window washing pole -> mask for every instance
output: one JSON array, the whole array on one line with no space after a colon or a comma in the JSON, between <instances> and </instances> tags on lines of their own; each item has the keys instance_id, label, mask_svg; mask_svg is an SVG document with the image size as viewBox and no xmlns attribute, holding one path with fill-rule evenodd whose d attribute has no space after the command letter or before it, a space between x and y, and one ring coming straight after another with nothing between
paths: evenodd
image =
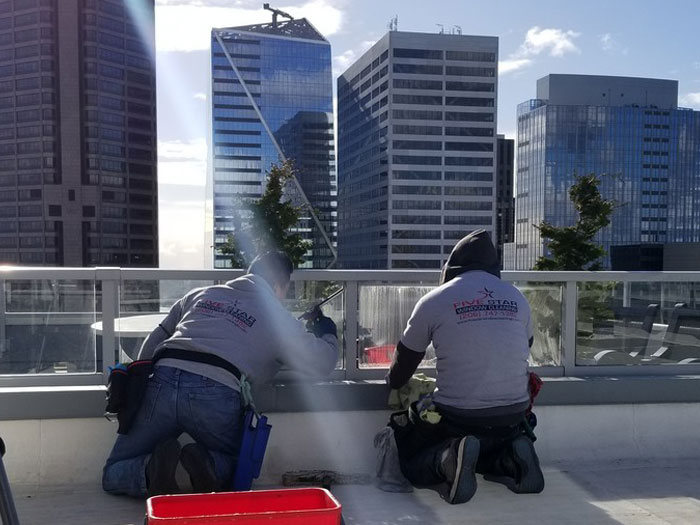
<instances>
[{"instance_id":1,"label":"window washing pole","mask_svg":"<svg viewBox=\"0 0 700 525\"><path fill-rule=\"evenodd\" d=\"M0 517L3 525L19 525L19 522L16 510L12 496L8 478L4 466L2 459L5 453L5 445L1 437L0 440Z\"/></svg>"},{"instance_id":2,"label":"window washing pole","mask_svg":"<svg viewBox=\"0 0 700 525\"><path fill-rule=\"evenodd\" d=\"M258 105L249 90L243 78L240 74L220 34L225 30L215 28L212 30L228 61L239 82L274 146L283 162L288 161L267 123ZM321 234L332 255L332 259L327 268L332 268L337 260L338 256L337 251L333 246L331 241L325 229L318 218L313 208L295 174L292 171L292 179L305 207L308 211Z\"/></svg>"}]
</instances>

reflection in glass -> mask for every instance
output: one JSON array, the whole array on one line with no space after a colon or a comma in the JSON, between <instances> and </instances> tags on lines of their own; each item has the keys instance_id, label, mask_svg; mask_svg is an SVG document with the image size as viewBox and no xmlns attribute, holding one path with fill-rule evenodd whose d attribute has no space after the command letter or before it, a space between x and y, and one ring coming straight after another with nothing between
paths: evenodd
<instances>
[{"instance_id":1,"label":"reflection in glass","mask_svg":"<svg viewBox=\"0 0 700 525\"><path fill-rule=\"evenodd\" d=\"M96 296L94 282L85 280L56 280L43 279L4 281L3 314L0 320L0 374L31 374L94 373L97 369L95 334L91 326L95 321Z\"/></svg>"},{"instance_id":2,"label":"reflection in glass","mask_svg":"<svg viewBox=\"0 0 700 525\"><path fill-rule=\"evenodd\" d=\"M342 350L345 346L344 342L345 296L343 283L335 281L293 281L283 305L291 312L294 317L299 318L306 312L312 310L315 306L319 305L323 314L333 320L336 325L340 351L336 369L342 369L344 365L344 354Z\"/></svg>"},{"instance_id":3,"label":"reflection in glass","mask_svg":"<svg viewBox=\"0 0 700 525\"><path fill-rule=\"evenodd\" d=\"M577 333L576 363L582 365L692 364L700 362L700 284L688 282L681 283L665 282L619 282L583 283L578 284Z\"/></svg>"},{"instance_id":4,"label":"reflection in glass","mask_svg":"<svg viewBox=\"0 0 700 525\"><path fill-rule=\"evenodd\" d=\"M215 256L214 268L230 267L230 258L217 252L230 233L246 224L249 204L262 194L266 173L272 164L280 162L280 149L286 158L293 161L297 179L332 245L336 245L336 192L330 44L304 19L281 22L276 25L265 24L216 30L212 34L212 68L213 172L209 175L213 188L210 195ZM333 254L320 230L305 206L296 230L313 243L303 267L326 268L333 259ZM298 205L302 204L301 194L290 185L287 196ZM219 42L217 35L222 39L228 58Z\"/></svg>"},{"instance_id":5,"label":"reflection in glass","mask_svg":"<svg viewBox=\"0 0 700 525\"><path fill-rule=\"evenodd\" d=\"M362 285L359 289L359 325L358 330L360 367L382 367L387 368L391 362L396 345L400 339L407 322L410 317L415 305L422 296L432 290L435 286L415 285L383 285ZM435 366L435 353L431 344L420 366Z\"/></svg>"},{"instance_id":6,"label":"reflection in glass","mask_svg":"<svg viewBox=\"0 0 700 525\"><path fill-rule=\"evenodd\" d=\"M531 309L531 315L534 340L530 350L529 365L534 366L561 366L562 304L562 285L558 283L544 283L528 282L526 283L514 283L527 299Z\"/></svg>"}]
</instances>

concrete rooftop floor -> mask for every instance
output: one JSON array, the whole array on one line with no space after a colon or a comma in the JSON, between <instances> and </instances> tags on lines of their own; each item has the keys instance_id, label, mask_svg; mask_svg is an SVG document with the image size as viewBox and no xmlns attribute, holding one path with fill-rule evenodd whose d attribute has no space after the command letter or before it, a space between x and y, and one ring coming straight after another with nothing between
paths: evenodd
<instances>
[{"instance_id":1,"label":"concrete rooftop floor","mask_svg":"<svg viewBox=\"0 0 700 525\"><path fill-rule=\"evenodd\" d=\"M478 475L478 491L470 502L456 506L448 505L432 490L422 489L410 494L393 494L383 492L371 485L337 485L331 490L343 506L343 516L347 524L378 525L494 523L503 524L616 524L700 524L700 459L680 462L592 465L575 465L568 468L545 468L546 488L541 495L515 495L502 485L485 481ZM21 525L97 525L142 525L145 513L145 502L106 495L96 486L64 486L48 487L14 486L13 493Z\"/></svg>"}]
</instances>

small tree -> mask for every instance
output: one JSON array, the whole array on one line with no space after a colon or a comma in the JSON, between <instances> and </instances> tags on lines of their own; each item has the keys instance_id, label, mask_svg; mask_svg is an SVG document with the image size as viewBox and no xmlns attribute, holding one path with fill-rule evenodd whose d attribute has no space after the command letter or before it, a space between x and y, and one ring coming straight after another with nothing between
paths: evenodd
<instances>
[{"instance_id":1,"label":"small tree","mask_svg":"<svg viewBox=\"0 0 700 525\"><path fill-rule=\"evenodd\" d=\"M293 176L293 167L289 160L280 165L272 165L269 171L266 187L262 197L251 206L252 216L250 223L239 228L236 233L229 235L227 241L220 249L221 253L229 255L234 267L245 267L256 255L272 250L280 250L287 254L296 266L304 262L304 256L312 243L298 233L294 233L289 230L298 223L301 209L288 200L284 200L284 188Z\"/></svg>"},{"instance_id":2,"label":"small tree","mask_svg":"<svg viewBox=\"0 0 700 525\"><path fill-rule=\"evenodd\" d=\"M600 260L607 252L592 240L598 231L610 224L610 216L617 205L615 201L603 199L599 190L600 179L594 174L583 176L577 176L569 191L569 196L578 214L576 225L557 227L545 221L534 227L539 228L542 238L549 240L548 247L551 253L551 258L540 256L533 269L544 271L562 270L566 271L587 270L598 270L602 267ZM612 312L607 305L614 287L614 283L585 283L579 288L578 311L578 321L594 324L612 318ZM538 319L539 328L554 338L559 336L560 326L556 316L546 315ZM558 303L545 297L545 304L548 300L551 310L560 308Z\"/></svg>"},{"instance_id":3,"label":"small tree","mask_svg":"<svg viewBox=\"0 0 700 525\"><path fill-rule=\"evenodd\" d=\"M569 196L579 216L575 226L557 227L545 221L535 226L540 231L542 238L549 239L548 247L553 258L540 257L534 266L534 270L599 270L601 266L600 260L606 253L602 247L593 242L595 234L610 223L610 216L616 205L615 201L603 199L598 188L601 180L594 174L583 176L577 176L574 184L569 191Z\"/></svg>"}]
</instances>

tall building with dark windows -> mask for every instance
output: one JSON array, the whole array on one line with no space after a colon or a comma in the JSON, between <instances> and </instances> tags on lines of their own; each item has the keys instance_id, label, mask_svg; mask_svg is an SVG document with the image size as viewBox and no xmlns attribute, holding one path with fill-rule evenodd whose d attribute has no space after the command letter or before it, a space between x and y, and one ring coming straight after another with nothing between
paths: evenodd
<instances>
[{"instance_id":1,"label":"tall building with dark windows","mask_svg":"<svg viewBox=\"0 0 700 525\"><path fill-rule=\"evenodd\" d=\"M514 224L515 202L513 191L514 187L514 139L506 139L504 135L497 135L496 173L496 233L495 240L499 258L503 265L503 245L514 241Z\"/></svg>"},{"instance_id":2,"label":"tall building with dark windows","mask_svg":"<svg viewBox=\"0 0 700 525\"><path fill-rule=\"evenodd\" d=\"M338 78L339 264L345 268L439 268L458 239L474 229L484 228L495 235L495 173L498 39L494 37L415 33L390 31Z\"/></svg>"},{"instance_id":3,"label":"tall building with dark windows","mask_svg":"<svg viewBox=\"0 0 700 525\"><path fill-rule=\"evenodd\" d=\"M0 263L76 266L118 265L123 266L158 266L156 115L154 52L154 0L9 0L0 2Z\"/></svg>"},{"instance_id":4,"label":"tall building with dark windows","mask_svg":"<svg viewBox=\"0 0 700 525\"><path fill-rule=\"evenodd\" d=\"M510 269L526 270L532 268L539 256L549 254L535 226L544 221L560 226L575 224L576 214L567 195L576 174L595 174L601 177L600 191L605 198L616 200L620 205L612 214L610 225L602 230L595 238L608 252L604 267L625 270L660 270L663 260L662 246L672 243L700 243L700 112L678 107L678 81L657 79L577 75L550 75L537 81L537 98L521 104L518 108L516 223L515 245L507 250L510 254Z\"/></svg>"},{"instance_id":5,"label":"tall building with dark windows","mask_svg":"<svg viewBox=\"0 0 700 525\"><path fill-rule=\"evenodd\" d=\"M207 210L210 237L207 245L212 245L213 267L218 268L232 267L230 258L219 251L230 235L244 228L250 217L249 205L261 196L265 188L266 174L272 164L288 158L294 163L295 179L287 190L288 198L300 207L301 217L295 230L313 242L302 267L325 268L336 262L336 193L331 60L330 43L305 19L277 21L277 15L288 16L274 9L273 23L212 30L212 135L210 147L210 167L207 193L210 199Z\"/></svg>"}]
</instances>

